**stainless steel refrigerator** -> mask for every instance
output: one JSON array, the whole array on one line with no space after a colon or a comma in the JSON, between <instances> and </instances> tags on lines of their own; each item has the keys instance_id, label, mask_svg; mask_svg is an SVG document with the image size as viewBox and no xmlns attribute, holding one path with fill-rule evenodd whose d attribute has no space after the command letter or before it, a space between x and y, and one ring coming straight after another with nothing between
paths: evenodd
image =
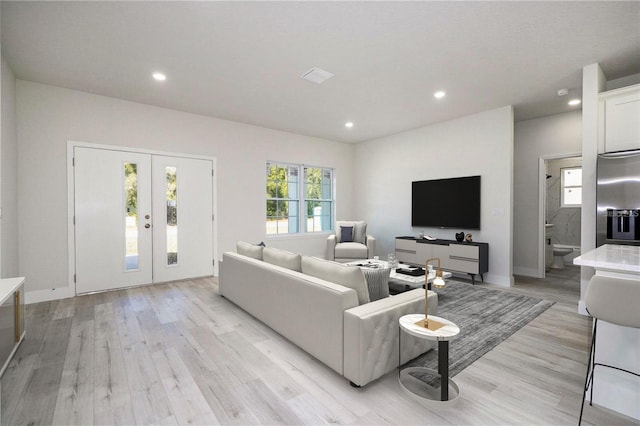
<instances>
[{"instance_id":1,"label":"stainless steel refrigerator","mask_svg":"<svg viewBox=\"0 0 640 426\"><path fill-rule=\"evenodd\" d=\"M597 208L596 231L596 245L611 244L640 245L640 150L623 152L600 154L597 161Z\"/></svg>"}]
</instances>

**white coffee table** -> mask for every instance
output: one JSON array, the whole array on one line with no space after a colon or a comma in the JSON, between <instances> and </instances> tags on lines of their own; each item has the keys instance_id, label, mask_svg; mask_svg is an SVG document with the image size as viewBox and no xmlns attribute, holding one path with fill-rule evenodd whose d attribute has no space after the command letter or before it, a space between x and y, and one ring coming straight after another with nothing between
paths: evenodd
<instances>
[{"instance_id":1,"label":"white coffee table","mask_svg":"<svg viewBox=\"0 0 640 426\"><path fill-rule=\"evenodd\" d=\"M446 325L434 331L415 324L424 318L424 314L409 314L399 318L399 363L402 363L401 352L401 337L403 331L417 338L438 341L438 371L422 367L411 367L403 368L399 365L398 378L401 388L413 398L428 405L435 405L439 406L455 404L460 394L459 386L449 377L449 370L448 343L459 335L460 330L458 326L452 322L440 317L429 315L427 319L437 321ZM411 375L411 373L428 374L432 376L437 373L440 377L440 389L436 388L427 384Z\"/></svg>"},{"instance_id":2,"label":"white coffee table","mask_svg":"<svg viewBox=\"0 0 640 426\"><path fill-rule=\"evenodd\" d=\"M417 276L413 276L399 273L394 270L392 270L389 277L389 281L393 281L396 283L404 284L406 290L423 287L425 284L425 275L423 274ZM427 283L431 283L435 278L435 270L431 270L427 278ZM443 278L446 279L450 278L452 276L451 272L443 271ZM397 268L406 268L410 267L410 265L400 264Z\"/></svg>"}]
</instances>

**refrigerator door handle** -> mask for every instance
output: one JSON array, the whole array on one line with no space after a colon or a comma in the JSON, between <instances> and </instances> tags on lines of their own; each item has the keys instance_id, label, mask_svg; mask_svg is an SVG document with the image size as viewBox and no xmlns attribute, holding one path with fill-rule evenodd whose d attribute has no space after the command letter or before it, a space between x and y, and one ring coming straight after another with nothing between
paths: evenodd
<instances>
[{"instance_id":1,"label":"refrigerator door handle","mask_svg":"<svg viewBox=\"0 0 640 426\"><path fill-rule=\"evenodd\" d=\"M633 150L631 151L625 151L606 153L600 154L598 155L604 158L629 158L638 155L640 155L640 150Z\"/></svg>"}]
</instances>

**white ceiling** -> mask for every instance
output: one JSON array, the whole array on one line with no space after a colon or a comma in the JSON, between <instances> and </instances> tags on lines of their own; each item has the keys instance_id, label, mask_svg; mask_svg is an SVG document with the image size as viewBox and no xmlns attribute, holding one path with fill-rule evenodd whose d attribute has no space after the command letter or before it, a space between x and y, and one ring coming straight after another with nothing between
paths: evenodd
<instances>
[{"instance_id":1,"label":"white ceiling","mask_svg":"<svg viewBox=\"0 0 640 426\"><path fill-rule=\"evenodd\" d=\"M58 86L344 142L358 142L510 104L514 106L518 120L568 111L567 98L557 98L556 90L568 87L571 96L580 94L582 67L598 61L609 80L640 72L640 2L159 2L1 2L1 51L18 78ZM336 75L320 86L303 80L299 76L315 65ZM152 71L166 72L168 80L160 84L151 78ZM446 90L447 96L440 101L433 98L435 90ZM356 123L352 130L344 127L346 120Z\"/></svg>"}]
</instances>

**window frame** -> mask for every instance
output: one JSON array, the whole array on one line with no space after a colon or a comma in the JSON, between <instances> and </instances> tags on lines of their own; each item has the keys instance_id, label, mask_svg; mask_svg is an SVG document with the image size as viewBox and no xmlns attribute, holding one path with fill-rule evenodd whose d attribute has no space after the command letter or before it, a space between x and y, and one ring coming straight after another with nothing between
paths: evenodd
<instances>
[{"instance_id":1,"label":"window frame","mask_svg":"<svg viewBox=\"0 0 640 426\"><path fill-rule=\"evenodd\" d=\"M271 238L329 234L333 233L335 218L336 203L335 194L335 169L331 167L310 165L301 163L294 163L283 161L273 161L267 160L265 167L265 190L268 183L269 173L270 166L293 168L297 169L298 182L297 183L297 193L293 194L287 193L288 198L270 197L266 192L265 203L265 227L266 237ZM276 233L268 233L267 226L268 217L267 204L270 201L277 201L296 202L298 207L296 212L298 220L297 232L292 232L280 233L276 225ZM306 194L307 186L307 178L306 173L307 169L320 169L323 174L327 171L331 173L330 182L331 198L307 198ZM324 230L317 231L309 230L308 225L307 203L311 202L330 203L329 228Z\"/></svg>"},{"instance_id":2,"label":"window frame","mask_svg":"<svg viewBox=\"0 0 640 426\"><path fill-rule=\"evenodd\" d=\"M582 180L579 185L565 185L565 171L569 170L580 170L582 173L582 166L570 166L568 167L560 167L560 208L582 208L582 195L581 195L579 204L567 204L565 201L565 189L579 189L582 193Z\"/></svg>"}]
</instances>

